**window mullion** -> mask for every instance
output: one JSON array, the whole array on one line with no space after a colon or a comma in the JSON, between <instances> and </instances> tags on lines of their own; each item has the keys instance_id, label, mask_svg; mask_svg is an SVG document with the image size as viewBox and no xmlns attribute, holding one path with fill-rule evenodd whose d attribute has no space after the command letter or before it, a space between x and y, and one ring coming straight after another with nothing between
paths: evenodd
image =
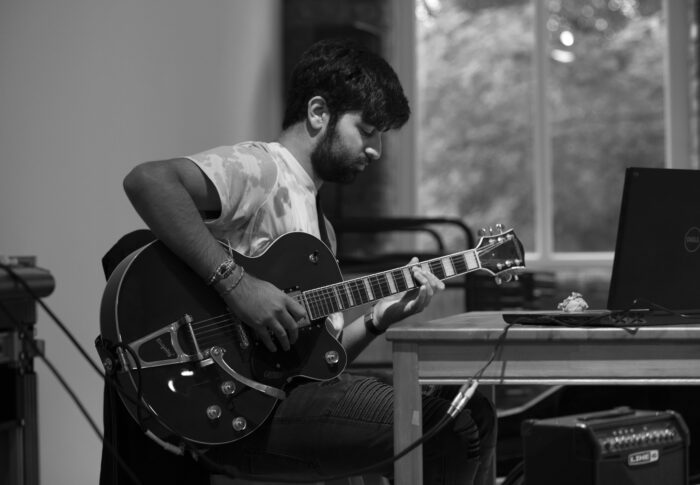
<instances>
[{"instance_id":1,"label":"window mullion","mask_svg":"<svg viewBox=\"0 0 700 485\"><path fill-rule=\"evenodd\" d=\"M549 44L548 31L546 27L547 17L547 6L544 0L534 0L535 7L533 69L534 77L533 81L534 97L533 115L534 137L533 160L535 220L535 250L542 261L549 261L553 259L553 205L551 132L550 128L547 98L547 91L549 67L549 58L548 54Z\"/></svg>"},{"instance_id":2,"label":"window mullion","mask_svg":"<svg viewBox=\"0 0 700 485\"><path fill-rule=\"evenodd\" d=\"M688 60L689 31L688 18L688 6L686 2L671 0L664 0L663 5L666 21L664 62L665 120L665 130L666 166L672 168L690 168L691 157L689 152L691 147L689 122L690 118L690 94Z\"/></svg>"}]
</instances>

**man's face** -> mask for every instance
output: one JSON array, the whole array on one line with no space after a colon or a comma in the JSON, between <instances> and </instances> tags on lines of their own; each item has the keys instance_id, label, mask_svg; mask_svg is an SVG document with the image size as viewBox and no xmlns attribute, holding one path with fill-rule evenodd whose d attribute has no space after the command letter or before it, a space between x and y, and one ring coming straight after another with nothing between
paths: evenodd
<instances>
[{"instance_id":1,"label":"man's face","mask_svg":"<svg viewBox=\"0 0 700 485\"><path fill-rule=\"evenodd\" d=\"M317 175L323 180L328 182L349 183L354 181L358 173L364 170L370 162L379 158L381 154L381 134L373 127L362 121L361 113L355 112L349 112L341 115L333 125L329 125L325 134L311 154L311 163Z\"/></svg>"}]
</instances>

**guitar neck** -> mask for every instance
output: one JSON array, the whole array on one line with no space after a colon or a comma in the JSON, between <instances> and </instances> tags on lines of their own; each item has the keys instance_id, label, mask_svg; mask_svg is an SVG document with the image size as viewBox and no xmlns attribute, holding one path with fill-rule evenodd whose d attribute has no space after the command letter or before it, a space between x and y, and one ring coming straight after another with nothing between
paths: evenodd
<instances>
[{"instance_id":1,"label":"guitar neck","mask_svg":"<svg viewBox=\"0 0 700 485\"><path fill-rule=\"evenodd\" d=\"M303 292L303 298L312 320L328 316L330 314L373 302L382 298L406 291L421 286L413 277L412 267L417 266L431 273L441 280L445 280L477 270L481 268L478 254L476 248L424 261L416 264L353 279Z\"/></svg>"}]
</instances>

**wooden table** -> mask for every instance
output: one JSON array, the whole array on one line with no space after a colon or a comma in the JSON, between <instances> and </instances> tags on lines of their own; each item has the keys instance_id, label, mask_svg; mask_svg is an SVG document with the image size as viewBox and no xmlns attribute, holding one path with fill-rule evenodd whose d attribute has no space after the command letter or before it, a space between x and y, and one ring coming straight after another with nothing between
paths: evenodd
<instances>
[{"instance_id":1,"label":"wooden table","mask_svg":"<svg viewBox=\"0 0 700 485\"><path fill-rule=\"evenodd\" d=\"M633 334L618 328L590 328L544 327L515 325L509 328L506 339L479 381L483 384L700 384L700 325L643 327ZM489 359L506 325L500 312L470 312L427 322L413 321L391 327L385 335L392 344L395 396L395 450L402 450L422 435L421 384L461 384L474 375ZM404 485L422 485L422 455L419 447L395 463L395 482Z\"/></svg>"}]
</instances>

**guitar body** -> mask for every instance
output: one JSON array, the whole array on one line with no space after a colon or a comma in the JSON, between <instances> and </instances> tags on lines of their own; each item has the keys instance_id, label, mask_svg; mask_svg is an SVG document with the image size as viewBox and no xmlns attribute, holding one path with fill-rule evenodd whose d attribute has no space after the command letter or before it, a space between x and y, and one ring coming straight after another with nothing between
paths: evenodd
<instances>
[{"instance_id":1,"label":"guitar body","mask_svg":"<svg viewBox=\"0 0 700 485\"><path fill-rule=\"evenodd\" d=\"M289 351L268 352L248 326L235 319L217 293L206 284L160 241L155 241L131 254L120 263L108 280L101 305L101 337L120 364L113 373L123 390L122 400L133 417L156 436L166 441L179 443L183 438L192 442L211 445L233 442L253 432L264 423L281 397L280 393L296 376L317 380L333 379L343 371L347 362L345 351L326 326L325 318L321 318L300 329L298 340ZM288 233L278 239L260 256L252 258L234 254L234 258L247 272L272 283L282 290L292 293L336 283L343 280L334 256L321 241L305 233ZM134 398L149 408L157 420L134 404ZM213 358L217 350L221 350L221 360Z\"/></svg>"}]
</instances>

